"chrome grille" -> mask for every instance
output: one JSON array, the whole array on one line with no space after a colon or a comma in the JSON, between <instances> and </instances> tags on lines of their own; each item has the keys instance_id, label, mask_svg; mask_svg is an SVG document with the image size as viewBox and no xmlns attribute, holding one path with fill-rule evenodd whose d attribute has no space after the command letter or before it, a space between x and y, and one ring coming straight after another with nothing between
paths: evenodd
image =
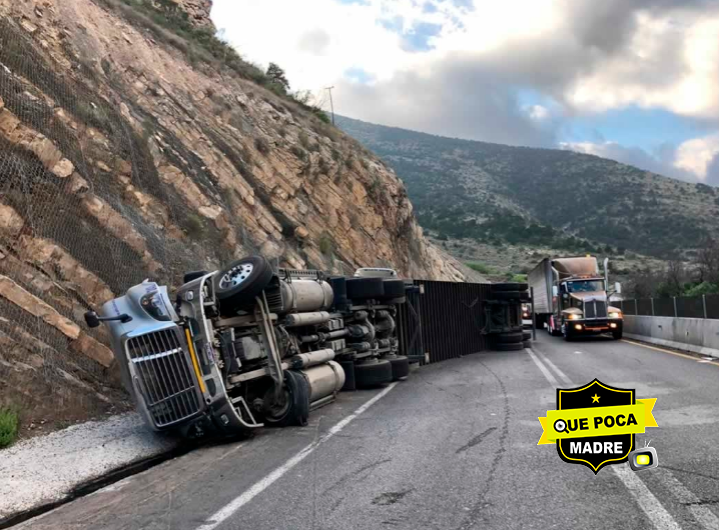
<instances>
[{"instance_id":1,"label":"chrome grille","mask_svg":"<svg viewBox=\"0 0 719 530\"><path fill-rule=\"evenodd\" d=\"M157 427L167 426L194 415L201 409L196 388L196 381L190 367L188 355L183 345L184 341L179 328L171 328L132 338L127 341L127 352L135 373L139 380L146 405Z\"/></svg>"},{"instance_id":2,"label":"chrome grille","mask_svg":"<svg viewBox=\"0 0 719 530\"><path fill-rule=\"evenodd\" d=\"M596 311L595 307L594 302L585 302L584 315L586 319L592 319L596 318Z\"/></svg>"},{"instance_id":3,"label":"chrome grille","mask_svg":"<svg viewBox=\"0 0 719 530\"><path fill-rule=\"evenodd\" d=\"M597 318L607 318L607 307L605 302L603 301L595 301L596 310Z\"/></svg>"},{"instance_id":4,"label":"chrome grille","mask_svg":"<svg viewBox=\"0 0 719 530\"><path fill-rule=\"evenodd\" d=\"M602 301L592 301L584 303L584 313L585 319L602 319L607 318L607 309L606 302Z\"/></svg>"}]
</instances>

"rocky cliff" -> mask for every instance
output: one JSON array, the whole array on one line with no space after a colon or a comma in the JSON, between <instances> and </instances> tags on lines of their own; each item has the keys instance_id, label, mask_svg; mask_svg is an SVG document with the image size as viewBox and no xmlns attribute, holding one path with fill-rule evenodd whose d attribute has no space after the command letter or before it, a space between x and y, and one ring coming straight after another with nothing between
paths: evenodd
<instances>
[{"instance_id":1,"label":"rocky cliff","mask_svg":"<svg viewBox=\"0 0 719 530\"><path fill-rule=\"evenodd\" d=\"M211 269L246 254L260 253L280 266L323 269L349 274L358 266L392 265L408 278L462 280L461 267L425 241L413 215L405 188L390 169L360 145L320 119L321 115L275 90L257 69L245 63L205 29L195 31L199 11L162 21L154 4L127 0L0 0L0 344L0 405L10 400L24 409L27 423L46 416L69 422L122 405L104 331L91 331L81 324L83 313L148 277L175 285L186 270ZM183 8L207 10L209 1L179 0Z\"/></svg>"}]
</instances>

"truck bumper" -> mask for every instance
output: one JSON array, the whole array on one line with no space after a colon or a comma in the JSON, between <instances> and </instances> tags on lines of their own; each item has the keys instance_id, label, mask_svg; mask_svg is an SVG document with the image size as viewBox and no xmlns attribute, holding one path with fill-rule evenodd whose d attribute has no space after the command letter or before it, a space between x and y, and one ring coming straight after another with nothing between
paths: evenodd
<instances>
[{"instance_id":1,"label":"truck bumper","mask_svg":"<svg viewBox=\"0 0 719 530\"><path fill-rule=\"evenodd\" d=\"M587 320L569 321L566 323L569 336L591 335L595 335L607 333L623 332L623 321L618 319L613 319L611 320Z\"/></svg>"}]
</instances>

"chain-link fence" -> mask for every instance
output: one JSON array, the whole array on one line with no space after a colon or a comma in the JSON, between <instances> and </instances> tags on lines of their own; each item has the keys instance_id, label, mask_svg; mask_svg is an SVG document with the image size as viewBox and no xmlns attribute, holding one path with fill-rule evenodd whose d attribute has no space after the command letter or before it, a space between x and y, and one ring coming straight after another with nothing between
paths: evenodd
<instances>
[{"instance_id":1,"label":"chain-link fence","mask_svg":"<svg viewBox=\"0 0 719 530\"><path fill-rule=\"evenodd\" d=\"M694 297L683 297L640 299L633 300L613 301L612 305L620 307L625 315L648 316L676 317L685 318L719 319L719 294L713 294Z\"/></svg>"},{"instance_id":2,"label":"chain-link fence","mask_svg":"<svg viewBox=\"0 0 719 530\"><path fill-rule=\"evenodd\" d=\"M121 406L123 397L111 366L113 359L105 329L90 330L83 323L83 314L149 277L172 285L185 271L205 268L232 258L233 253L217 239L237 241L236 248L251 252L260 250L241 228L229 224L222 232L217 212L233 210L234 202L225 200L206 171L206 163L151 112L146 103L131 94L133 78L120 76L119 65L97 51L87 25L69 26L68 3L36 4L0 0L0 345L0 406L18 407L33 418L72 421ZM197 197L211 197L214 206L191 202Z\"/></svg>"}]
</instances>

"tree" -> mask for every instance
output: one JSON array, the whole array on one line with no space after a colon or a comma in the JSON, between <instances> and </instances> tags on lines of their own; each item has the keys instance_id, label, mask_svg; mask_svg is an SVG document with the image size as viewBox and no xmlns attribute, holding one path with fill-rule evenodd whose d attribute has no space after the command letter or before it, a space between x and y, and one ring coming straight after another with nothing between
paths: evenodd
<instances>
[{"instance_id":1,"label":"tree","mask_svg":"<svg viewBox=\"0 0 719 530\"><path fill-rule=\"evenodd\" d=\"M697 253L697 267L699 275L698 283L708 282L713 283L719 283L719 244L713 239L709 237L702 241L701 246Z\"/></svg>"},{"instance_id":2,"label":"tree","mask_svg":"<svg viewBox=\"0 0 719 530\"><path fill-rule=\"evenodd\" d=\"M290 89L290 84L286 77L285 71L281 67L275 63L271 62L268 67L266 74L269 79L271 83L281 88L286 94Z\"/></svg>"}]
</instances>

